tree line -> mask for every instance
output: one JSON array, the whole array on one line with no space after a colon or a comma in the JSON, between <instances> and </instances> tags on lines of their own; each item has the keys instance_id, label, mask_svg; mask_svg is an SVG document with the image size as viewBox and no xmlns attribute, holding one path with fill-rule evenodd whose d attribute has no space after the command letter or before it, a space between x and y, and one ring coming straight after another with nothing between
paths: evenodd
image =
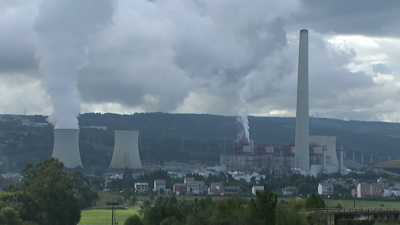
<instances>
[{"instance_id":1,"label":"tree line","mask_svg":"<svg viewBox=\"0 0 400 225\"><path fill-rule=\"evenodd\" d=\"M81 213L81 209L90 206L96 202L99 198L97 190L91 188L89 179L77 170L70 173L63 170L63 163L54 158L50 158L42 161L34 166L30 163L27 163L21 173L23 177L21 182L14 185L10 185L11 192L0 196L0 224L31 225L37 224L44 225L75 225L80 221Z\"/></svg>"},{"instance_id":2,"label":"tree line","mask_svg":"<svg viewBox=\"0 0 400 225\"><path fill-rule=\"evenodd\" d=\"M186 225L190 225L194 224L199 225L247 225L251 224L260 225L272 224L281 225L295 224L302 225L322 225L327 223L326 217L310 213L306 213L305 209L326 208L324 201L319 195L312 194L305 200L300 198L294 199L288 202L282 201L278 202L277 195L270 191L266 185L263 191L257 191L255 198L248 200L241 198L226 198L222 200L213 201L211 196L199 199L196 198L193 202L188 202L184 200L177 200L174 195L160 196L152 203L147 200L141 204L139 211L140 215L134 215L130 217L125 221L124 225L136 225L140 224L147 225Z\"/></svg>"}]
</instances>

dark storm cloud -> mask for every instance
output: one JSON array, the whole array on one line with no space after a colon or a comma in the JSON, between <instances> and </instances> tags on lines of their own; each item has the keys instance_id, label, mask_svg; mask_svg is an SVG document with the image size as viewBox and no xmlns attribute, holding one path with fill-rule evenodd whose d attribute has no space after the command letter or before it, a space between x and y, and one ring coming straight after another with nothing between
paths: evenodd
<instances>
[{"instance_id":1,"label":"dark storm cloud","mask_svg":"<svg viewBox=\"0 0 400 225\"><path fill-rule=\"evenodd\" d=\"M354 0L350 1L344 0L325 1L313 0L302 0L302 10L286 25L292 29L297 30L300 28L310 28L320 33L334 32L337 34L344 34L349 35L356 34L369 36L388 37L386 36L400 37L400 19L399 15L400 1L394 0L381 1L369 0Z\"/></svg>"}]
</instances>

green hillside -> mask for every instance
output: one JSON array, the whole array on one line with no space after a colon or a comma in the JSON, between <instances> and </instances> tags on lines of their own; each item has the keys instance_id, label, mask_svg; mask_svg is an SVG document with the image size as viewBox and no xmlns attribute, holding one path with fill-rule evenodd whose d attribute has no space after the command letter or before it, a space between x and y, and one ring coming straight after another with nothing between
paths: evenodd
<instances>
[{"instance_id":1,"label":"green hillside","mask_svg":"<svg viewBox=\"0 0 400 225\"><path fill-rule=\"evenodd\" d=\"M113 130L124 129L136 129L140 131L139 144L141 160L154 160L162 162L173 160L196 160L219 161L219 154L232 152L232 147L242 127L234 116L222 116L202 114L138 113L131 115L85 113L79 116L79 126L107 126L107 131L92 129L80 129L80 148L82 160L85 168L91 168L94 164L98 168L107 168L111 159L114 142ZM331 135L337 137L337 146L342 146L346 149L387 152L398 152L400 148L400 124L396 123L356 121L347 121L323 118L311 120L310 135ZM0 167L0 171L19 171L27 161L35 163L51 156L53 141L53 131L51 126L40 128L35 128L23 126L17 121L10 122L0 122L0 156L3 163ZM277 150L285 143L294 140L295 132L295 118L259 117L249 116L250 138L255 140L256 144L262 141L268 141L275 144ZM28 118L34 122L46 122L45 117L36 115Z\"/></svg>"}]
</instances>

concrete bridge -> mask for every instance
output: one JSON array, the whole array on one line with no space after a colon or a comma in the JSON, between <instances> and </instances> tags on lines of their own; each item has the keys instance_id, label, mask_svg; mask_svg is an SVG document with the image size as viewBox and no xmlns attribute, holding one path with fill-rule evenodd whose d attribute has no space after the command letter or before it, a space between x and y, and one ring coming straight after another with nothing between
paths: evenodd
<instances>
[{"instance_id":1,"label":"concrete bridge","mask_svg":"<svg viewBox=\"0 0 400 225\"><path fill-rule=\"evenodd\" d=\"M379 162L390 160L400 160L400 153L390 152L373 151L369 151L350 149L344 149L336 148L337 152L343 151L344 154L344 158L346 158L361 162L361 163L368 162L370 163Z\"/></svg>"},{"instance_id":2,"label":"concrete bridge","mask_svg":"<svg viewBox=\"0 0 400 225\"><path fill-rule=\"evenodd\" d=\"M339 221L375 221L379 220L386 221L400 221L400 208L357 208L341 209L327 208L325 209L312 209L308 211L309 213L324 214L327 216L327 225L335 225L339 224Z\"/></svg>"}]
</instances>

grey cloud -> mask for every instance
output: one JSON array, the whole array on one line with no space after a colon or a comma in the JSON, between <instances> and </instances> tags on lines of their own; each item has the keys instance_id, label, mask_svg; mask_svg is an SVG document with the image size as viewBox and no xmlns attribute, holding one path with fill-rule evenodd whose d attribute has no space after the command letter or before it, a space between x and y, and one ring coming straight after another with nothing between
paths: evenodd
<instances>
[{"instance_id":1,"label":"grey cloud","mask_svg":"<svg viewBox=\"0 0 400 225\"><path fill-rule=\"evenodd\" d=\"M329 1L323 3L319 1L303 1L301 7L298 1L255 1L251 3L233 0L209 1L198 0L190 1L173 0L169 1L135 1L121 0L109 26L102 32L98 32L99 26L92 26L88 35L76 40L63 35L62 27L69 28L75 34L80 34L86 25L73 27L85 10L78 11L78 17L66 21L54 14L56 19L43 21L40 27L35 27L38 31L49 32L71 44L86 42L88 65L79 71L77 81L80 98L87 109L92 104L119 104L122 108L149 111L162 111L175 112L186 109L192 112L234 115L241 106L240 98L246 99L250 114L267 114L273 111L274 115L294 116L296 101L298 47L298 31L303 28L308 28L310 41L310 112L318 112L321 117L348 119L377 120L385 113L395 113L399 109L385 102L389 99L395 105L399 103L394 97L398 89L393 82L375 82L374 76L360 71L353 73L348 68L349 64L362 64L366 62L356 60L357 52L349 47L340 48L326 41L325 34L332 36L336 34L387 35L396 36L396 19L393 14L398 2L379 3L360 1ZM0 52L0 72L4 78L12 71L21 72L38 79L31 71L38 70L33 58L32 20L37 11L26 6L30 14L9 19L19 26L0 26L0 31L7 34L0 37L0 47L6 49L8 53ZM395 65L386 62L372 66L375 73L397 73ZM97 21L97 16L108 12L106 7L95 10L87 21ZM25 12L21 7L13 5L14 9L21 15Z\"/></svg>"},{"instance_id":2,"label":"grey cloud","mask_svg":"<svg viewBox=\"0 0 400 225\"><path fill-rule=\"evenodd\" d=\"M314 0L302 0L302 10L295 16L291 20L287 25L290 29L295 30L302 28L309 28L321 33L333 32L337 34L358 34L368 36L377 36L379 37L386 36L400 37L400 17L398 16L399 12L400 2L396 0L379 1L371 0L351 0L353 1L341 0L324 1Z\"/></svg>"},{"instance_id":3,"label":"grey cloud","mask_svg":"<svg viewBox=\"0 0 400 225\"><path fill-rule=\"evenodd\" d=\"M0 7L0 34L1 32L0 41L0 74L29 72L36 67L36 62L33 56L35 51L34 44L33 31L31 28L33 19L35 15L34 4L38 4L33 1L29 3L18 1L3 1Z\"/></svg>"},{"instance_id":4,"label":"grey cloud","mask_svg":"<svg viewBox=\"0 0 400 225\"><path fill-rule=\"evenodd\" d=\"M238 2L224 4L228 9L221 8L216 11L209 2L202 2L202 9L198 11L198 5L179 1L172 1L173 8L160 1L154 3L144 2L133 4L127 1L121 1L119 11L114 19L116 26L105 32L101 41L91 46L92 48L88 67L80 72L79 81L79 88L82 98L85 102L98 101L114 101L132 107L140 107L146 110L159 110L174 111L190 93L205 90L209 93L222 95L230 105L234 105L238 98L238 94L232 95L231 88L240 89L240 79L257 66L260 60L286 44L286 38L282 20L280 14L269 19L259 18L263 15L252 15L250 9L256 9L258 6L248 6L241 20L231 21L223 16L232 12L227 10ZM214 105L214 111L223 112L227 108L217 109L220 105ZM94 79L97 85L90 85ZM133 19L128 24L126 18ZM104 71L99 73L99 68Z\"/></svg>"},{"instance_id":5,"label":"grey cloud","mask_svg":"<svg viewBox=\"0 0 400 225\"><path fill-rule=\"evenodd\" d=\"M389 74L393 71L385 65L386 64L380 63L378 64L372 65L374 72L381 73Z\"/></svg>"}]
</instances>

